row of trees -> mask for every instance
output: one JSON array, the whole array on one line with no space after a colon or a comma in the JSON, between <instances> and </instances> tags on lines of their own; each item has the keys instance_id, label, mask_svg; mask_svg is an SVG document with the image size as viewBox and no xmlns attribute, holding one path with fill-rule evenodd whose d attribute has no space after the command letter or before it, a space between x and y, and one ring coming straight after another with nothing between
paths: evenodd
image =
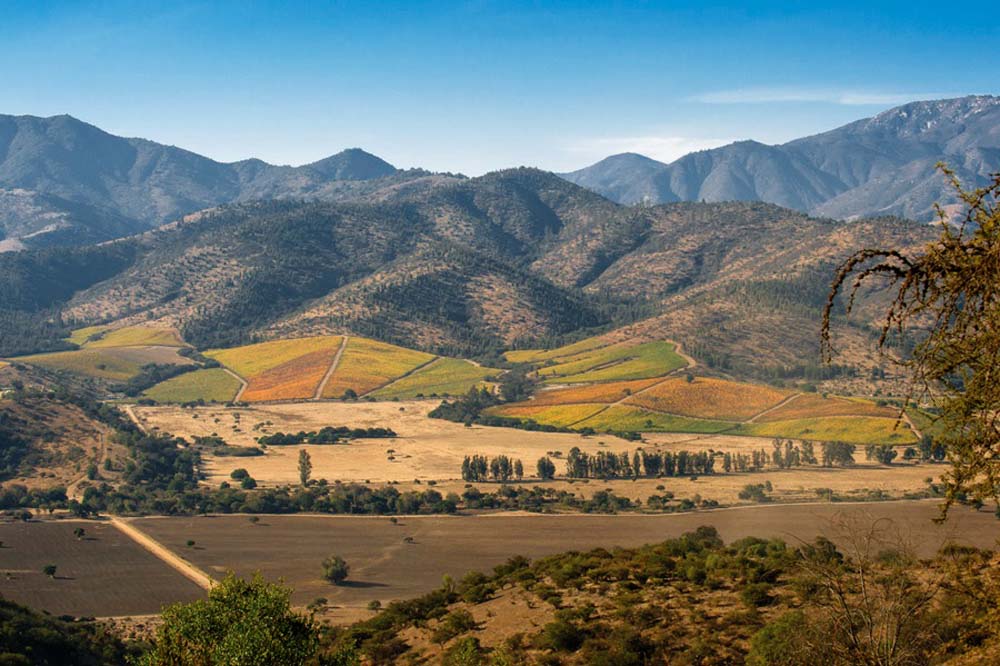
<instances>
[{"instance_id":1,"label":"row of trees","mask_svg":"<svg viewBox=\"0 0 1000 666\"><path fill-rule=\"evenodd\" d=\"M462 479L466 481L486 481L490 480L504 482L514 479L520 481L524 475L523 465L521 459L512 459L505 455L497 456L491 459L481 455L465 456L462 465Z\"/></svg>"}]
</instances>

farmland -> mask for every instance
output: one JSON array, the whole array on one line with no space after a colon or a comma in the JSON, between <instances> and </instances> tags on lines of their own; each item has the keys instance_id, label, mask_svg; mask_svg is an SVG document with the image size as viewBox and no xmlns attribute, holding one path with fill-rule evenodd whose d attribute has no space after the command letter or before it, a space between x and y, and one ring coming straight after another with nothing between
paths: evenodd
<instances>
[{"instance_id":1,"label":"farmland","mask_svg":"<svg viewBox=\"0 0 1000 666\"><path fill-rule=\"evenodd\" d=\"M804 393L796 396L772 411L762 415L757 421L762 422L790 420L805 418L836 416L867 416L889 418L895 419L898 415L898 408L882 406L867 400L853 399Z\"/></svg>"},{"instance_id":2,"label":"farmland","mask_svg":"<svg viewBox=\"0 0 1000 666\"><path fill-rule=\"evenodd\" d=\"M900 445L913 444L918 439L905 422L899 424L894 418L878 417L830 416L832 417L809 418L784 421L773 421L740 425L735 432L758 436L771 436L828 441L841 441L858 444L870 443Z\"/></svg>"},{"instance_id":3,"label":"farmland","mask_svg":"<svg viewBox=\"0 0 1000 666\"><path fill-rule=\"evenodd\" d=\"M554 390L550 389L538 391L530 402L534 405L552 405L582 403L610 403L625 399L633 393L647 388L661 381L659 378L648 379L587 385Z\"/></svg>"},{"instance_id":4,"label":"farmland","mask_svg":"<svg viewBox=\"0 0 1000 666\"><path fill-rule=\"evenodd\" d=\"M624 402L656 411L697 418L739 421L750 418L777 405L791 393L764 386L698 377L689 382L681 378L668 379L638 394L628 398Z\"/></svg>"},{"instance_id":5,"label":"farmland","mask_svg":"<svg viewBox=\"0 0 1000 666\"><path fill-rule=\"evenodd\" d=\"M445 573L457 578L469 570L487 570L517 554L535 558L571 549L626 547L665 540L704 525L714 525L726 541L751 536L809 540L830 530L828 521L840 513L894 521L899 530L915 544L921 556L930 556L949 540L984 547L993 547L995 520L989 513L957 509L945 525L934 525L935 502L902 502L862 506L832 505L758 507L658 516L629 516L563 515L559 516L497 515L473 517L405 517L395 525L384 518L317 516L269 516L252 525L245 516L154 518L134 520L134 525L216 577L231 569L244 576L259 570L269 579L283 578L294 589L293 602L303 605L318 597L328 598L334 620L358 617L371 599L385 601L418 595L439 586ZM335 552L351 564L350 585L332 586L321 579L320 561ZM189 538L200 546L191 550L184 545Z\"/></svg>"},{"instance_id":6,"label":"farmland","mask_svg":"<svg viewBox=\"0 0 1000 666\"><path fill-rule=\"evenodd\" d=\"M371 397L378 399L406 399L425 396L459 395L467 392L470 388L483 384L487 377L498 375L501 370L479 366L467 360L441 357L433 362L379 390L372 392Z\"/></svg>"},{"instance_id":7,"label":"farmland","mask_svg":"<svg viewBox=\"0 0 1000 666\"><path fill-rule=\"evenodd\" d=\"M112 330L108 330L101 327L92 327L92 329L80 329L85 332L89 331L78 344L90 349L105 348L148 346L168 346L181 347L186 345L174 329L138 326L134 326ZM75 331L70 340L75 341L81 338L81 331ZM99 336L93 340L88 339L93 336Z\"/></svg>"},{"instance_id":8,"label":"farmland","mask_svg":"<svg viewBox=\"0 0 1000 666\"><path fill-rule=\"evenodd\" d=\"M323 391L323 398L340 398L348 389L352 390L358 395L364 395L428 363L434 359L433 355L364 338L350 337L339 362Z\"/></svg>"},{"instance_id":9,"label":"farmland","mask_svg":"<svg viewBox=\"0 0 1000 666\"><path fill-rule=\"evenodd\" d=\"M3 594L6 598L57 614L100 616L147 614L159 612L162 606L177 601L188 601L203 597L203 590L155 557L109 524L90 521L0 523L3 547L0 551L0 567L6 574L3 585ZM57 565L57 572L54 579L44 575L40 569L49 564ZM79 527L85 528L85 536L80 540L72 532Z\"/></svg>"},{"instance_id":10,"label":"farmland","mask_svg":"<svg viewBox=\"0 0 1000 666\"><path fill-rule=\"evenodd\" d=\"M726 422L706 420L655 412L622 404L614 405L575 425L579 428L592 428L598 432L613 431L713 433L722 432L732 428L733 424Z\"/></svg>"},{"instance_id":11,"label":"farmland","mask_svg":"<svg viewBox=\"0 0 1000 666\"><path fill-rule=\"evenodd\" d=\"M127 358L123 358L117 355L94 350L78 350L74 351L57 352L20 357L18 361L55 370L60 370L108 380L119 381L126 380L139 373L140 365Z\"/></svg>"},{"instance_id":12,"label":"farmland","mask_svg":"<svg viewBox=\"0 0 1000 666\"><path fill-rule=\"evenodd\" d=\"M674 343L660 341L637 344L621 343L585 351L566 357L559 358L554 365L543 365L537 372L546 382L564 384L639 379L661 376L686 366L686 360L676 353Z\"/></svg>"},{"instance_id":13,"label":"farmland","mask_svg":"<svg viewBox=\"0 0 1000 666\"><path fill-rule=\"evenodd\" d=\"M505 358L512 363L540 363L572 356L602 347L608 346L609 342L600 337L592 337L551 350L516 350L505 352Z\"/></svg>"},{"instance_id":14,"label":"farmland","mask_svg":"<svg viewBox=\"0 0 1000 666\"><path fill-rule=\"evenodd\" d=\"M159 402L174 403L179 403L202 400L206 402L226 402L234 399L241 385L237 379L221 368L207 368L183 374L165 381L144 392L143 396Z\"/></svg>"},{"instance_id":15,"label":"farmland","mask_svg":"<svg viewBox=\"0 0 1000 666\"><path fill-rule=\"evenodd\" d=\"M248 402L276 400L311 399L342 345L342 338L337 336L318 336L309 338L270 341L236 348L206 352L206 356L213 358L242 377L249 384L241 397Z\"/></svg>"}]
</instances>

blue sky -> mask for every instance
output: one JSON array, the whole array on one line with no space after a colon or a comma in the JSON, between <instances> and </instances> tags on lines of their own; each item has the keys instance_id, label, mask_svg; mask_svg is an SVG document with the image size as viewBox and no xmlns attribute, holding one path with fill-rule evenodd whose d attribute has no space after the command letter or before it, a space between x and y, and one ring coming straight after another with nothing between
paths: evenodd
<instances>
[{"instance_id":1,"label":"blue sky","mask_svg":"<svg viewBox=\"0 0 1000 666\"><path fill-rule=\"evenodd\" d=\"M667 161L693 150L746 138L775 143L832 128L909 100L977 93L1000 93L997 65L1000 32L992 3L793 3L720 4L714 3L442 2L56 2L7 0L0 5L0 113L44 115L68 113L114 133L177 145L225 162L255 156L282 165L307 163L348 147L362 147L396 164L475 174L520 164L569 171L616 152L636 151Z\"/></svg>"}]
</instances>

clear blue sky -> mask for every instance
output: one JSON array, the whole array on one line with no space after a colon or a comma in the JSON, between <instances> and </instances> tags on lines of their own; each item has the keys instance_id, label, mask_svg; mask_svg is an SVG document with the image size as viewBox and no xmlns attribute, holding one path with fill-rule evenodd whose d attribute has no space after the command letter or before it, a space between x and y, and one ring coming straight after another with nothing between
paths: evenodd
<instances>
[{"instance_id":1,"label":"clear blue sky","mask_svg":"<svg viewBox=\"0 0 1000 666\"><path fill-rule=\"evenodd\" d=\"M994 3L844 2L824 8L813 3L777 4L525 2L217 2L57 2L9 0L0 4L0 113L46 115L68 113L112 132L181 146L226 162L253 156L275 163L302 164L353 146L363 147L402 167L416 166L474 174L520 164L566 171L628 149L668 161L687 151L745 138L774 143L838 126L908 100L973 93L1000 93L1000 30Z\"/></svg>"}]
</instances>

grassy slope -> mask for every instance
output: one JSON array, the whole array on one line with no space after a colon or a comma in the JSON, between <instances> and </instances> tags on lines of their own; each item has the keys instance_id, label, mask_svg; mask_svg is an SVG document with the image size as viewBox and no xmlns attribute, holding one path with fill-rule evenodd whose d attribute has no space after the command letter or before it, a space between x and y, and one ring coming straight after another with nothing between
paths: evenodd
<instances>
[{"instance_id":1,"label":"grassy slope","mask_svg":"<svg viewBox=\"0 0 1000 666\"><path fill-rule=\"evenodd\" d=\"M140 326L133 326L109 331L100 338L91 342L84 342L83 346L89 349L156 345L181 347L186 345L173 329ZM70 341L81 331L75 331Z\"/></svg>"},{"instance_id":2,"label":"grassy slope","mask_svg":"<svg viewBox=\"0 0 1000 666\"><path fill-rule=\"evenodd\" d=\"M134 362L100 350L83 349L75 351L58 352L19 357L18 361L41 366L52 369L61 370L98 378L116 381L124 381L138 374L140 369L139 364Z\"/></svg>"}]
</instances>

